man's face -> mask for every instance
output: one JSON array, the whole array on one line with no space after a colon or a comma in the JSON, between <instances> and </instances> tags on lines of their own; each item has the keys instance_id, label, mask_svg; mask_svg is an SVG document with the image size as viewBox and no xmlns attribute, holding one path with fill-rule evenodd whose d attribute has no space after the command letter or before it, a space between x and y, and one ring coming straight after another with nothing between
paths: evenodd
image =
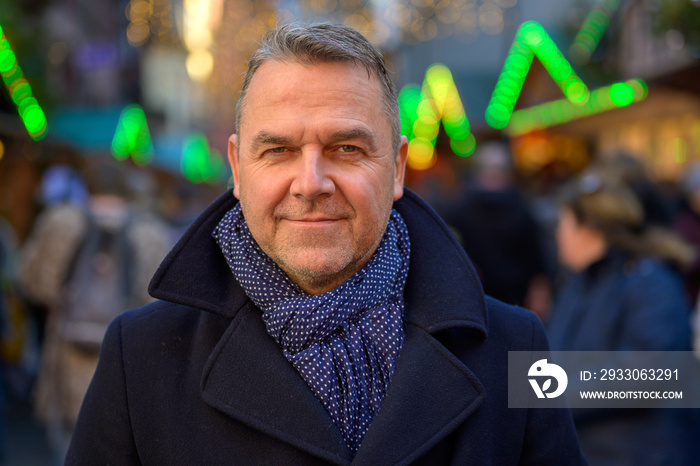
<instances>
[{"instance_id":1,"label":"man's face","mask_svg":"<svg viewBox=\"0 0 700 466\"><path fill-rule=\"evenodd\" d=\"M393 153L391 126L384 111L379 81L362 68L350 63L326 63L310 66L269 60L259 67L249 85L238 134L230 137L229 154L235 186L234 194L241 202L243 213L253 236L264 251L307 293L316 294L334 289L361 268L373 254L385 231L393 201L402 197L407 144L403 137L398 154Z\"/></svg>"}]
</instances>

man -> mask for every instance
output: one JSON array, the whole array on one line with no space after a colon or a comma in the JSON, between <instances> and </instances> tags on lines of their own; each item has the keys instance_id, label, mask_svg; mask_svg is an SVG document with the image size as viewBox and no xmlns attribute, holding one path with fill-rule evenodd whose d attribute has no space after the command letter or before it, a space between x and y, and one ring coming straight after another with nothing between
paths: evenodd
<instances>
[{"instance_id":1,"label":"man","mask_svg":"<svg viewBox=\"0 0 700 466\"><path fill-rule=\"evenodd\" d=\"M270 31L250 62L238 107L237 131L228 144L235 185L234 192L217 200L193 225L155 275L149 291L162 301L121 315L108 330L99 367L83 406L68 457L67 464L418 464L579 464L583 462L568 410L516 410L507 408L507 350L546 349L544 331L534 316L484 297L471 265L447 227L426 204L403 187L407 142L400 136L396 95L380 54L357 32L346 27L321 25L304 27L289 25Z\"/></svg>"}]
</instances>

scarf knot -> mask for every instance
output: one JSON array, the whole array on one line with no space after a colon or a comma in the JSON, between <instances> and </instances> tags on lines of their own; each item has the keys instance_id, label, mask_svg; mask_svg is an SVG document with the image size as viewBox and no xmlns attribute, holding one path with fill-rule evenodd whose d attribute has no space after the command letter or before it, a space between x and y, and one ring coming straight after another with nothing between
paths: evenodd
<instances>
[{"instance_id":1,"label":"scarf knot","mask_svg":"<svg viewBox=\"0 0 700 466\"><path fill-rule=\"evenodd\" d=\"M234 275L254 304L263 311L262 317L269 335L274 339L327 411L353 453L357 450L386 392L404 337L403 319L404 307L403 292L408 272L410 245L407 228L398 212L392 210L385 233L375 253L363 268L334 290L318 295L307 295L263 252L250 233L239 204L226 214L213 233Z\"/></svg>"}]
</instances>

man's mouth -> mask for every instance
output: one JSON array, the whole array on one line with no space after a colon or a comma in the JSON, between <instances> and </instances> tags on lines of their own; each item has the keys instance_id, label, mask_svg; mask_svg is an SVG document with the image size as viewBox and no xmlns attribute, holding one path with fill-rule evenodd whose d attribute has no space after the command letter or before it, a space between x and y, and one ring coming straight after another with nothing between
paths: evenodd
<instances>
[{"instance_id":1,"label":"man's mouth","mask_svg":"<svg viewBox=\"0 0 700 466\"><path fill-rule=\"evenodd\" d=\"M305 222L309 223L322 222L331 222L340 220L339 218L335 218L320 216L307 216L309 217L293 218L288 218L285 220L296 222Z\"/></svg>"}]
</instances>

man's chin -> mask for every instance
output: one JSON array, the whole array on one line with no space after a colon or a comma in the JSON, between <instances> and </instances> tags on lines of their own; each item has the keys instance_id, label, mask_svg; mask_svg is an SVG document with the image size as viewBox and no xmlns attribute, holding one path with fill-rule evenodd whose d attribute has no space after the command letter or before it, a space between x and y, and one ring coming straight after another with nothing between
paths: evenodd
<instances>
[{"instance_id":1,"label":"man's chin","mask_svg":"<svg viewBox=\"0 0 700 466\"><path fill-rule=\"evenodd\" d=\"M312 294L329 291L340 285L356 272L353 266L353 258L343 257L333 258L331 252L326 250L310 254L298 255L292 258L280 257L278 263L292 281L301 287L306 292Z\"/></svg>"}]
</instances>

